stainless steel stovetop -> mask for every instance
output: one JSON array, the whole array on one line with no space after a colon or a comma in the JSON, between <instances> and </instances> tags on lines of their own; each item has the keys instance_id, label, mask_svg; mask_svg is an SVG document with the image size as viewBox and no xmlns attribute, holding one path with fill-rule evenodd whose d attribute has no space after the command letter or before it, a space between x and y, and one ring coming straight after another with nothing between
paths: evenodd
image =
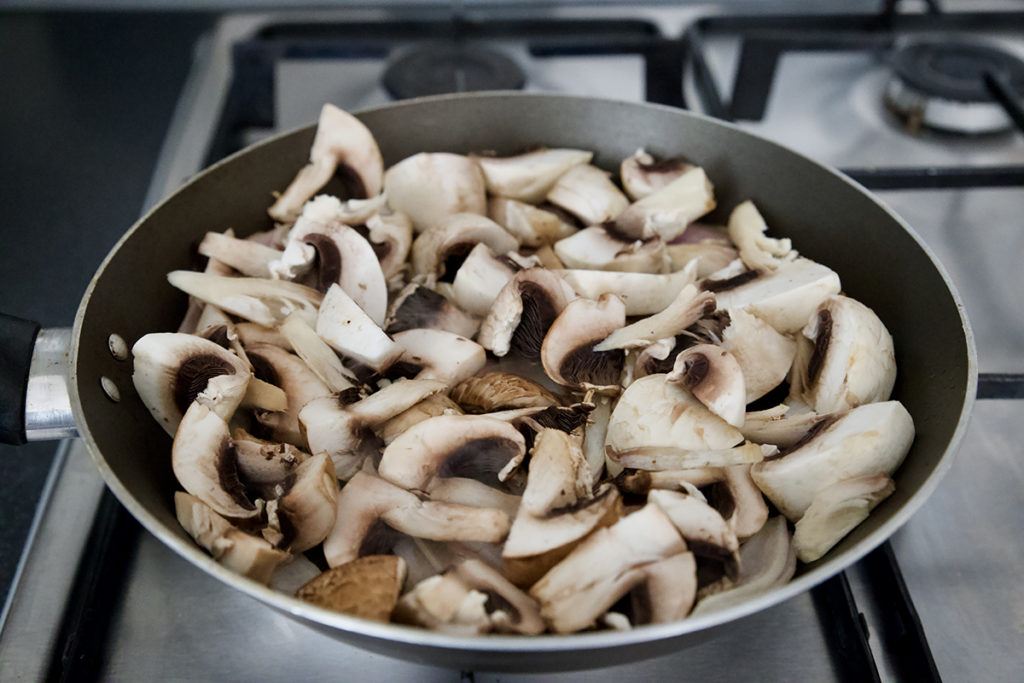
<instances>
[{"instance_id":1,"label":"stainless steel stovetop","mask_svg":"<svg viewBox=\"0 0 1024 683\"><path fill-rule=\"evenodd\" d=\"M552 676L453 671L389 659L329 639L222 585L183 561L130 521L96 513L115 509L80 441L62 443L0 634L0 680L39 680L74 665L75 653L94 651L89 672L105 680L167 680L306 679L325 675L381 680L544 680ZM954 467L927 505L890 541L939 674L949 680L1018 680L1024 664L1024 593L1016 582L1024 541L1016 529L1024 518L1024 422L1018 400L980 401ZM1024 166L1024 135L1014 133L963 139L937 135L912 136L898 129L881 104L880 90L887 78L883 51L792 51L779 61L764 119L739 124L840 168ZM268 134L312 121L324 99L353 110L387 100L378 82L388 56L283 53L262 68L274 85L275 97L263 102L264 116L241 116L242 122L225 128L238 93L231 94L233 55L252 48L262 35L284 36L311 17L228 16L197 49L195 67L177 108L149 194L151 205L215 157ZM996 188L879 190L881 197L913 226L943 262L963 296L975 330L982 373L1024 372L1024 237L1022 181ZM841 620L828 594L807 593L734 624L715 638L666 658L559 676L567 681L676 679L865 680L830 623ZM522 66L529 89L573 92L636 101L647 96L645 55L627 52L596 55L586 49L529 51L523 38L512 37L491 43ZM893 596L881 592L871 567L865 561L845 573L853 595L854 624L861 611L877 676L888 681L908 678L905 653L894 651ZM609 18L649 23L665 38L676 39L700 17L716 12L706 7L629 9L605 7L489 12L486 20ZM724 30L700 34L709 72L728 93L737 59L737 38ZM321 27L330 20L386 25L396 17L380 9L315 16ZM690 69L682 93L692 109L705 109ZM94 518L110 520L101 547L88 546ZM1024 57L1020 30L1005 45ZM68 630L68 624L96 624L95 632ZM99 593L91 588L105 579L118 589Z\"/></svg>"}]
</instances>

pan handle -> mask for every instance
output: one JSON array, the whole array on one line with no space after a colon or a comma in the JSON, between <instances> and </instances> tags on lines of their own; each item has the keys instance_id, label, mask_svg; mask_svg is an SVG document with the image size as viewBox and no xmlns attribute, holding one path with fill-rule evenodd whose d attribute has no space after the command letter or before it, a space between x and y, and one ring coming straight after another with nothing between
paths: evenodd
<instances>
[{"instance_id":1,"label":"pan handle","mask_svg":"<svg viewBox=\"0 0 1024 683\"><path fill-rule=\"evenodd\" d=\"M37 323L0 313L0 442L10 444L22 444L29 440L55 439L77 436L68 394L68 351L71 339L71 330L67 328L42 328Z\"/></svg>"}]
</instances>

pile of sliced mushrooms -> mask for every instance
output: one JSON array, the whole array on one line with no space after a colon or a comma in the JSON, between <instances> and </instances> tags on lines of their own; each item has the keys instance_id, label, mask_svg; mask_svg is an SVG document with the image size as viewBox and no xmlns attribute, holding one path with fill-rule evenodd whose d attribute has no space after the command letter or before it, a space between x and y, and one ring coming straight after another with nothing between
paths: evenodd
<instances>
[{"instance_id":1,"label":"pile of sliced mushrooms","mask_svg":"<svg viewBox=\"0 0 1024 683\"><path fill-rule=\"evenodd\" d=\"M198 249L209 260L203 272L173 271L167 279L192 298L179 332L147 334L134 345L134 384L152 414L171 436L177 518L197 543L230 569L328 609L457 634L572 632L668 622L732 605L789 581L799 561L818 560L894 490L892 479L915 437L911 416L890 397L896 373L892 339L873 310L842 294L837 273L796 253L789 240L767 237L765 221L749 200L733 208L725 227L694 222L716 207L712 186L702 167L640 151L622 162L618 178L592 165L590 150L541 149L509 157L421 152L385 169L374 135L354 117L328 104L322 112L308 163L268 209L277 227L248 237L208 233ZM345 201L323 191L329 183L349 194Z\"/></svg>"}]
</instances>

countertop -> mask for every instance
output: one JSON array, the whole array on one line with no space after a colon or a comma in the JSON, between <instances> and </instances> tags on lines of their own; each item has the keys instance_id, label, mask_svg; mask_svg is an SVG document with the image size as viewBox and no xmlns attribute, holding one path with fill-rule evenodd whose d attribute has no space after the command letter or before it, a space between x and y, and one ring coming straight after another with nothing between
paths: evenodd
<instances>
[{"instance_id":1,"label":"countertop","mask_svg":"<svg viewBox=\"0 0 1024 683\"><path fill-rule=\"evenodd\" d=\"M213 15L196 13L149 13L0 12L0 235L0 311L38 321L44 326L71 326L80 299L96 268L117 239L137 219L172 111L189 68L194 42L213 21ZM0 446L0 601L7 595L57 444L45 442L18 447Z\"/></svg>"}]
</instances>

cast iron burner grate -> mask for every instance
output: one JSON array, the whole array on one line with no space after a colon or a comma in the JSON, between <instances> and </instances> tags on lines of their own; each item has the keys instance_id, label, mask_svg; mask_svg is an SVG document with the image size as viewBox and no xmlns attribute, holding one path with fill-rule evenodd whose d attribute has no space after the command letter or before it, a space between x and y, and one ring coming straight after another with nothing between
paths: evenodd
<instances>
[{"instance_id":1,"label":"cast iron burner grate","mask_svg":"<svg viewBox=\"0 0 1024 683\"><path fill-rule=\"evenodd\" d=\"M430 43L408 50L389 65L383 76L383 85L391 96L398 99L457 92L489 90L521 90L525 84L525 75L513 60L497 51L478 45L458 43Z\"/></svg>"}]
</instances>

